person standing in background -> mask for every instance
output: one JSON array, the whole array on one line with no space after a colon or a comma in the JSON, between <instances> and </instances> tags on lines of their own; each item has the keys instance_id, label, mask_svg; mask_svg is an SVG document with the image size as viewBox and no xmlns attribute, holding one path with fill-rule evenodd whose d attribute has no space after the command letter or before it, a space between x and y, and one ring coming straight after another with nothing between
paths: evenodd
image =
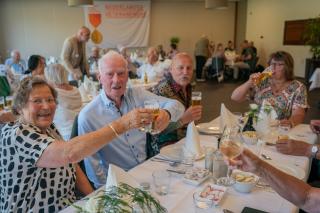
<instances>
[{"instance_id":1,"label":"person standing in background","mask_svg":"<svg viewBox=\"0 0 320 213\"><path fill-rule=\"evenodd\" d=\"M86 52L86 41L87 43L90 37L90 31L87 27L83 26L78 30L78 31L76 35L67 38L64 42L61 54L62 63L65 67L69 74L68 80L69 80L71 84L77 85L77 81L82 79L84 75L90 76L89 70L89 66L87 61Z\"/></svg>"},{"instance_id":2,"label":"person standing in background","mask_svg":"<svg viewBox=\"0 0 320 213\"><path fill-rule=\"evenodd\" d=\"M209 55L209 38L208 40L207 36L203 35L197 42L195 48L196 67L196 80L199 82L204 82L205 80L206 79L202 78L202 70L206 62Z\"/></svg>"}]
</instances>

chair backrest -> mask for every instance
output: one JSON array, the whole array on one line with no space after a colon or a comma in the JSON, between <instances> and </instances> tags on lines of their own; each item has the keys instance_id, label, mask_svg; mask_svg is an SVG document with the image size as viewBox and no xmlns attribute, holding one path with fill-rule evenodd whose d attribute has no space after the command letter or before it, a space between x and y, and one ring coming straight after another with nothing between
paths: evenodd
<instances>
[{"instance_id":1,"label":"chair backrest","mask_svg":"<svg viewBox=\"0 0 320 213\"><path fill-rule=\"evenodd\" d=\"M214 70L219 71L224 69L224 58L220 57L213 57L212 60L211 68Z\"/></svg>"}]
</instances>

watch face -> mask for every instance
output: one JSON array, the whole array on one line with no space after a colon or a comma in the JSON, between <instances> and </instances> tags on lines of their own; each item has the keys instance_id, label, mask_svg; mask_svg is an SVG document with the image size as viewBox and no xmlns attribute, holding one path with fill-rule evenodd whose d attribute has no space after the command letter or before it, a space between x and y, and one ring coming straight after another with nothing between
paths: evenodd
<instances>
[{"instance_id":1,"label":"watch face","mask_svg":"<svg viewBox=\"0 0 320 213\"><path fill-rule=\"evenodd\" d=\"M313 146L311 150L312 153L316 153L318 150L318 146Z\"/></svg>"}]
</instances>

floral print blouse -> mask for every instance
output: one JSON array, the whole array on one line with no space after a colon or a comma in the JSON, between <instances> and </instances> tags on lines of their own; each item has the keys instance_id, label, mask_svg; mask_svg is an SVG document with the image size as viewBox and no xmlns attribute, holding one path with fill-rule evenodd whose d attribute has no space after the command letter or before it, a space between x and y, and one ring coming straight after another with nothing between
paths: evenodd
<instances>
[{"instance_id":1,"label":"floral print blouse","mask_svg":"<svg viewBox=\"0 0 320 213\"><path fill-rule=\"evenodd\" d=\"M302 108L306 109L309 107L307 101L307 91L305 85L296 80L291 81L290 84L277 94L274 94L272 91L270 78L265 79L267 80L262 81L259 85L254 88L254 100L258 105L262 105L263 100L267 100L274 108L277 113L279 120L286 119L290 118L293 110L298 108Z\"/></svg>"}]
</instances>

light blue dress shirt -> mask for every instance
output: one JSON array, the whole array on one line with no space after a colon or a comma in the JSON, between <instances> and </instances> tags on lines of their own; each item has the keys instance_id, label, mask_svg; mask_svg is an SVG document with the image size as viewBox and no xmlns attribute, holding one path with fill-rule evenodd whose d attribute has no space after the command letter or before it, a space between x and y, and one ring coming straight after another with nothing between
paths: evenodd
<instances>
[{"instance_id":1,"label":"light blue dress shirt","mask_svg":"<svg viewBox=\"0 0 320 213\"><path fill-rule=\"evenodd\" d=\"M136 108L143 108L144 102L146 100L155 99L159 101L160 108L168 110L170 112L172 121L177 121L182 115L184 111L184 106L178 101L159 96L152 93L141 88L128 88L122 98L120 109L116 107L114 102L108 98L103 90L101 90L100 94L81 110L78 119L78 133L81 135L94 131L119 118L123 115ZM129 170L145 160L146 158L146 134L137 129L133 129L119 136L121 138L116 138L97 152L84 160L87 174L91 182L93 182L96 188L100 187L106 183L108 167L110 163L117 165L125 170Z\"/></svg>"},{"instance_id":2,"label":"light blue dress shirt","mask_svg":"<svg viewBox=\"0 0 320 213\"><path fill-rule=\"evenodd\" d=\"M20 59L19 63L14 63L12 58L8 58L5 62L5 65L9 66L12 69L18 74L24 74L24 72L26 69L26 62L24 60Z\"/></svg>"}]
</instances>

